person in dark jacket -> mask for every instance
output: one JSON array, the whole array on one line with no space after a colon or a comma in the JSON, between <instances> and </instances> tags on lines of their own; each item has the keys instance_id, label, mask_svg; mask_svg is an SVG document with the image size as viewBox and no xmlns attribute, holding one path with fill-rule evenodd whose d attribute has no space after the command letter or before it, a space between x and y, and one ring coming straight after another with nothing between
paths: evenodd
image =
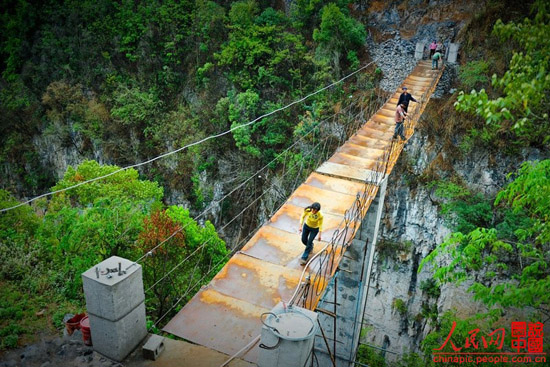
<instances>
[{"instance_id":1,"label":"person in dark jacket","mask_svg":"<svg viewBox=\"0 0 550 367\"><path fill-rule=\"evenodd\" d=\"M397 105L398 106L402 104L404 105L404 111L407 112L409 103L410 101L417 102L417 101L412 95L408 93L407 88L408 87L402 87L403 92L402 93L399 98Z\"/></svg>"}]
</instances>

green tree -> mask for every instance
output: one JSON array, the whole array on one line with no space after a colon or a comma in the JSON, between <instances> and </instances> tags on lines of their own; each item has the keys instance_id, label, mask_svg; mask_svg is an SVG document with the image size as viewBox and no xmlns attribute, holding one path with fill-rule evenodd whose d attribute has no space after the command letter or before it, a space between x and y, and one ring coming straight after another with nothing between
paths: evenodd
<instances>
[{"instance_id":1,"label":"green tree","mask_svg":"<svg viewBox=\"0 0 550 367\"><path fill-rule=\"evenodd\" d=\"M37 254L37 249L35 244L32 239L40 225L40 220L29 205L24 205L0 214L0 279L6 279L20 281L24 278L29 269L36 260L32 257ZM10 194L4 190L0 190L0 208L7 208L17 205L18 201Z\"/></svg>"},{"instance_id":2,"label":"green tree","mask_svg":"<svg viewBox=\"0 0 550 367\"><path fill-rule=\"evenodd\" d=\"M131 247L141 230L143 219L149 211L156 207L160 207L163 191L156 183L139 179L137 171L130 169L115 173L119 168L115 166L102 166L94 161L85 161L76 168L69 167L64 177L52 190L60 190L100 176L111 175L103 179L83 185L54 195L50 202L45 216L37 232L36 239L46 251L47 259L58 266L58 271L53 274L53 283L62 291L63 295L71 299L78 299L82 296L80 274L95 264L111 256L117 255L131 258L135 257Z\"/></svg>"},{"instance_id":3,"label":"green tree","mask_svg":"<svg viewBox=\"0 0 550 367\"><path fill-rule=\"evenodd\" d=\"M115 173L113 173L121 168L111 165L101 165L95 161L89 160L83 162L75 169L69 165L64 176L51 190L57 190L64 189L94 178L108 175L108 177L75 188L55 195L52 199L50 205L50 210L55 210L64 206L85 207L97 200L106 199L118 199L135 202L140 205L152 206L154 204L159 203L163 196L163 190L157 183L138 179L138 172L134 169L128 169Z\"/></svg>"},{"instance_id":4,"label":"green tree","mask_svg":"<svg viewBox=\"0 0 550 367\"><path fill-rule=\"evenodd\" d=\"M504 310L514 307L521 308L530 307L549 317L550 296L548 292L550 285L550 229L548 223L550 208L550 160L523 163L517 177L498 194L494 204L494 222L486 228L476 228L466 233L455 232L443 243L438 246L422 263L431 262L440 254L450 254L451 260L449 264L436 266L435 277L441 282L450 281L459 282L470 278L483 268L483 274L479 274L470 289L476 300L480 300L489 307Z\"/></svg>"},{"instance_id":5,"label":"green tree","mask_svg":"<svg viewBox=\"0 0 550 367\"><path fill-rule=\"evenodd\" d=\"M494 27L493 33L503 41L513 40L522 48L513 54L508 70L502 76L492 75L492 86L502 93L498 98L491 98L484 89L466 94L461 92L455 105L457 110L476 114L484 119L493 136L497 135L500 131L510 131L514 133L520 144L531 143L547 145L550 141L550 136L548 132L550 125L548 114L550 101L549 97L550 83L550 61L548 57L550 53L550 44L547 36L550 31L550 4L543 0L537 0L532 8L536 14L533 19L526 19L520 23L512 22L504 25L499 19Z\"/></svg>"},{"instance_id":6,"label":"green tree","mask_svg":"<svg viewBox=\"0 0 550 367\"><path fill-rule=\"evenodd\" d=\"M158 113L161 102L154 90L142 91L137 87L128 87L121 85L116 91L114 95L114 105L110 112L116 121L117 120L124 125L141 127L154 125L156 117Z\"/></svg>"},{"instance_id":7,"label":"green tree","mask_svg":"<svg viewBox=\"0 0 550 367\"><path fill-rule=\"evenodd\" d=\"M65 206L59 210L52 210L47 213L40 229L37 237L41 244L51 254L47 257L57 266L52 278L54 286L59 289L64 296L70 299L82 299L82 287L81 274L97 263L111 256L120 256L132 258L129 247L136 238L141 229L142 219L145 215L144 208L140 208L128 201L117 199L98 198L90 206L83 208L70 207Z\"/></svg>"},{"instance_id":8,"label":"green tree","mask_svg":"<svg viewBox=\"0 0 550 367\"><path fill-rule=\"evenodd\" d=\"M224 243L218 236L212 224L207 221L204 226L199 226L190 216L188 210L176 206L172 206L165 210L153 211L150 216L144 218L143 229L139 235L137 246L139 253L145 253L156 248L144 263L144 284L147 290L147 307L158 317L163 316L171 306L183 297L183 305L224 266L227 260L228 252Z\"/></svg>"},{"instance_id":9,"label":"green tree","mask_svg":"<svg viewBox=\"0 0 550 367\"><path fill-rule=\"evenodd\" d=\"M215 54L218 65L228 67L230 71L230 80L243 90L253 89L260 90L276 88L287 90L301 81L303 70L307 70L306 61L306 50L301 37L288 31L284 28L285 22L285 16L270 9L257 16L259 11L257 4L254 0L238 1L233 4L229 14L230 21L228 41L221 46L220 52Z\"/></svg>"},{"instance_id":10,"label":"green tree","mask_svg":"<svg viewBox=\"0 0 550 367\"><path fill-rule=\"evenodd\" d=\"M337 66L343 54L353 62L355 57L350 52L358 49L365 43L366 37L365 27L360 23L347 15L333 2L323 7L320 26L314 30L313 39L319 43L319 48L322 53L334 57L334 62Z\"/></svg>"}]
</instances>

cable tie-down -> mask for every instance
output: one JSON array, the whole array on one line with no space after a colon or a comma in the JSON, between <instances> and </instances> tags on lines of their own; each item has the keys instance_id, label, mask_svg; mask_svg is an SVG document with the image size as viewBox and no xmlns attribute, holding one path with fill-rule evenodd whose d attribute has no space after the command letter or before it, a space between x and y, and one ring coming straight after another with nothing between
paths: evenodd
<instances>
[{"instance_id":1,"label":"cable tie-down","mask_svg":"<svg viewBox=\"0 0 550 367\"><path fill-rule=\"evenodd\" d=\"M105 271L100 271L100 274L105 276L109 279L112 278L112 274L115 273L120 276L126 274L126 270L121 270L120 266L119 268L106 268Z\"/></svg>"}]
</instances>

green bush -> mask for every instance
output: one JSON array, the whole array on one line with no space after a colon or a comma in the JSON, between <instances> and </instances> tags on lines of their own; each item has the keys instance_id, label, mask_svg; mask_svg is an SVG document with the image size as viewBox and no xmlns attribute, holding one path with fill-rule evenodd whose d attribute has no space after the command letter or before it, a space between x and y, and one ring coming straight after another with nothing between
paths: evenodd
<instances>
[{"instance_id":1,"label":"green bush","mask_svg":"<svg viewBox=\"0 0 550 367\"><path fill-rule=\"evenodd\" d=\"M462 111L482 117L490 128L492 139L504 139L506 144L522 146L527 145L547 146L550 142L548 113L550 81L549 72L550 65L547 56L550 52L550 45L547 34L550 27L550 8L547 0L536 0L533 5L534 18L525 18L519 22L512 22L505 24L499 19L494 26L492 34L504 42L517 45L509 62L509 68L500 76L494 74L491 78L493 92L488 93L483 87L480 91L473 90L467 94L463 91L460 92L455 105L457 111ZM486 64L482 60L473 63L461 72L461 79L471 85L482 79Z\"/></svg>"},{"instance_id":2,"label":"green bush","mask_svg":"<svg viewBox=\"0 0 550 367\"><path fill-rule=\"evenodd\" d=\"M462 185L447 181L433 181L427 185L430 187L435 188L434 193L437 198L443 199L440 204L441 212L449 223L458 231L463 232L468 232L479 226L487 226L491 221L493 216L491 202L481 194L474 194Z\"/></svg>"},{"instance_id":3,"label":"green bush","mask_svg":"<svg viewBox=\"0 0 550 367\"><path fill-rule=\"evenodd\" d=\"M459 76L460 81L466 89L470 90L481 85L485 85L490 80L488 76L489 66L488 62L482 60L470 62L460 67Z\"/></svg>"},{"instance_id":4,"label":"green bush","mask_svg":"<svg viewBox=\"0 0 550 367\"><path fill-rule=\"evenodd\" d=\"M360 344L357 351L356 361L363 364L367 365L370 367L385 367L386 365L385 360L382 353L364 344Z\"/></svg>"},{"instance_id":5,"label":"green bush","mask_svg":"<svg viewBox=\"0 0 550 367\"><path fill-rule=\"evenodd\" d=\"M407 306L405 302L402 299L398 298L394 298L393 302L392 303L392 308L396 310L399 314L403 316L407 314Z\"/></svg>"},{"instance_id":6,"label":"green bush","mask_svg":"<svg viewBox=\"0 0 550 367\"><path fill-rule=\"evenodd\" d=\"M412 248L412 242L410 241L398 242L385 239L381 239L377 244L376 249L379 255L381 260L389 258L392 259L396 259L398 254L401 252L409 252Z\"/></svg>"},{"instance_id":7,"label":"green bush","mask_svg":"<svg viewBox=\"0 0 550 367\"><path fill-rule=\"evenodd\" d=\"M2 342L0 344L0 349L15 348L18 346L19 335L10 334L8 335L7 335L2 338Z\"/></svg>"},{"instance_id":8,"label":"green bush","mask_svg":"<svg viewBox=\"0 0 550 367\"><path fill-rule=\"evenodd\" d=\"M436 280L432 278L429 278L428 280L422 281L419 288L426 294L430 297L437 298L439 297L441 293L440 286L438 285Z\"/></svg>"},{"instance_id":9,"label":"green bush","mask_svg":"<svg viewBox=\"0 0 550 367\"><path fill-rule=\"evenodd\" d=\"M339 7L334 3L329 3L322 8L321 23L319 27L314 30L313 35L314 41L318 42L320 48L322 52L328 55L336 51L340 55L346 55L349 59L350 55L346 52L357 49L364 44L366 37L366 31L364 26L356 20L350 17Z\"/></svg>"}]
</instances>

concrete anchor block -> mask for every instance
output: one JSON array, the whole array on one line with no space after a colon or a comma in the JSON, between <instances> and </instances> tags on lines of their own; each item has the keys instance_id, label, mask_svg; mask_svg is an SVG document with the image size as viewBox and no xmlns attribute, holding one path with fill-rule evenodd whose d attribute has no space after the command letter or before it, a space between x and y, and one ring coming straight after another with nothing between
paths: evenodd
<instances>
[{"instance_id":1,"label":"concrete anchor block","mask_svg":"<svg viewBox=\"0 0 550 367\"><path fill-rule=\"evenodd\" d=\"M144 301L145 297L143 289L142 272L141 265L137 264L131 266L132 262L126 259L115 256L112 256L99 264L91 268L82 274L83 285L86 301L86 305L88 313L107 319L114 321L118 320L126 315ZM120 262L122 271L126 271L121 276L116 273L103 274L109 269L114 269L119 267ZM99 269L99 278L95 268Z\"/></svg>"},{"instance_id":2,"label":"concrete anchor block","mask_svg":"<svg viewBox=\"0 0 550 367\"><path fill-rule=\"evenodd\" d=\"M449 48L448 56L447 57L447 61L450 63L456 63L457 61L459 45L458 43L450 43Z\"/></svg>"},{"instance_id":3,"label":"concrete anchor block","mask_svg":"<svg viewBox=\"0 0 550 367\"><path fill-rule=\"evenodd\" d=\"M151 336L143 347L143 358L150 360L156 360L165 348L164 343L164 338L158 335L151 335Z\"/></svg>"},{"instance_id":4,"label":"concrete anchor block","mask_svg":"<svg viewBox=\"0 0 550 367\"><path fill-rule=\"evenodd\" d=\"M418 42L417 44L416 42L415 53L415 59L417 60L421 60L423 59L424 47L424 43L422 43Z\"/></svg>"},{"instance_id":5,"label":"concrete anchor block","mask_svg":"<svg viewBox=\"0 0 550 367\"><path fill-rule=\"evenodd\" d=\"M146 321L142 275L142 267L127 259L113 256L86 271L82 275L83 285L90 324L91 335L95 351L109 358L120 362L141 343L147 335Z\"/></svg>"},{"instance_id":6,"label":"concrete anchor block","mask_svg":"<svg viewBox=\"0 0 550 367\"><path fill-rule=\"evenodd\" d=\"M145 304L142 303L128 314L118 321L112 321L98 317L89 313L90 323L90 329L95 351L109 358L119 362L123 361L139 344L147 335L147 331L145 317Z\"/></svg>"}]
</instances>

